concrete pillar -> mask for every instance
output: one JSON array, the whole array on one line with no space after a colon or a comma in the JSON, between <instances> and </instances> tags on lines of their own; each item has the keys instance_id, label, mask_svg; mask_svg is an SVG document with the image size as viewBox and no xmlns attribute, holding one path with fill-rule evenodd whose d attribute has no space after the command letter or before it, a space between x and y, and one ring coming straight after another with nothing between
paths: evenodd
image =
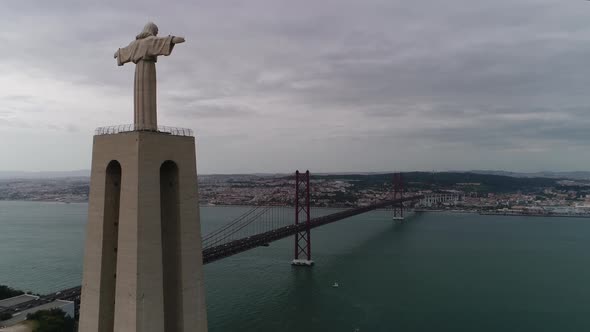
<instances>
[{"instance_id":1,"label":"concrete pillar","mask_svg":"<svg viewBox=\"0 0 590 332\"><path fill-rule=\"evenodd\" d=\"M92 169L86 247L83 276L80 327L80 332L202 332L207 330L207 322L202 267L202 255L198 200L194 138L177 136L163 133L142 131L99 136L94 137ZM120 192L118 219L114 218L112 210L106 202L114 200L109 192L109 179L107 169L114 160L120 165ZM107 224L112 223L114 219L118 220L116 241L108 236L115 234ZM117 254L105 255L115 245ZM109 275L113 265L116 269L116 276Z\"/></svg>"}]
</instances>

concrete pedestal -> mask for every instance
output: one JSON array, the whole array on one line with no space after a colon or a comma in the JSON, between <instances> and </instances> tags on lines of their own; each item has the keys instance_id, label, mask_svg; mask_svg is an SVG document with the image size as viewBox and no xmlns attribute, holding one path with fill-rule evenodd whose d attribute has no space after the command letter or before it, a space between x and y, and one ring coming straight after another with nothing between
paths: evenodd
<instances>
[{"instance_id":1,"label":"concrete pedestal","mask_svg":"<svg viewBox=\"0 0 590 332\"><path fill-rule=\"evenodd\" d=\"M135 132L94 136L88 220L81 303L80 332L170 332L207 331L207 322L202 267L202 256L194 138L155 132Z\"/></svg>"},{"instance_id":2,"label":"concrete pedestal","mask_svg":"<svg viewBox=\"0 0 590 332\"><path fill-rule=\"evenodd\" d=\"M314 261L313 260L301 259L295 259L293 260L292 260L291 264L295 266L312 266L314 265Z\"/></svg>"}]
</instances>

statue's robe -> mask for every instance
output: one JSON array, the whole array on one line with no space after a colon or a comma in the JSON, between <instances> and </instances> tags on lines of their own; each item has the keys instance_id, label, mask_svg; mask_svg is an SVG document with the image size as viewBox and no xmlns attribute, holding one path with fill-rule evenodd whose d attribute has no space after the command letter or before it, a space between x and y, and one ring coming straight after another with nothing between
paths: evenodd
<instances>
[{"instance_id":1,"label":"statue's robe","mask_svg":"<svg viewBox=\"0 0 590 332\"><path fill-rule=\"evenodd\" d=\"M134 87L134 114L135 130L157 130L156 81L156 71L155 64L157 61L157 57L162 55L166 56L170 55L173 49L174 45L172 36L162 37L149 36L145 38L136 40L130 43L127 47L118 49L117 53L117 62L119 66L132 61L136 65Z\"/></svg>"}]
</instances>

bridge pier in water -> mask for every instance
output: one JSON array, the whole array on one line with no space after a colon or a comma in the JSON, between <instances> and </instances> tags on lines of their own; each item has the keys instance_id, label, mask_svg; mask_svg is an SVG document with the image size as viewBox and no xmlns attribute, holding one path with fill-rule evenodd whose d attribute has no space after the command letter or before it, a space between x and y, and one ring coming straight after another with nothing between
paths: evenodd
<instances>
[{"instance_id":1,"label":"bridge pier in water","mask_svg":"<svg viewBox=\"0 0 590 332\"><path fill-rule=\"evenodd\" d=\"M310 200L310 173L307 169L306 173L301 173L297 170L295 174L295 226L297 227L302 224L306 225L298 229L297 233L295 235L294 259L292 261L292 265L299 266L312 266L314 263L311 257L311 233Z\"/></svg>"},{"instance_id":2,"label":"bridge pier in water","mask_svg":"<svg viewBox=\"0 0 590 332\"><path fill-rule=\"evenodd\" d=\"M393 178L393 220L396 221L400 221L400 222L404 220L403 192L403 179L401 173L394 173Z\"/></svg>"}]
</instances>

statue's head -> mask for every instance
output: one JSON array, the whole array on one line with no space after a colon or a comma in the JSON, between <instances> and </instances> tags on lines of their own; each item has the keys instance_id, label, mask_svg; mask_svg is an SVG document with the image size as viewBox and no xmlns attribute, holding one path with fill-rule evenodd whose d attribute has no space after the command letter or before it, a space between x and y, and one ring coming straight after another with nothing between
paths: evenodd
<instances>
[{"instance_id":1,"label":"statue's head","mask_svg":"<svg viewBox=\"0 0 590 332\"><path fill-rule=\"evenodd\" d=\"M146 38L150 36L157 36L158 32L158 28L155 23L151 22L148 22L144 27L142 32L138 35L137 34L136 39L142 39Z\"/></svg>"}]
</instances>

